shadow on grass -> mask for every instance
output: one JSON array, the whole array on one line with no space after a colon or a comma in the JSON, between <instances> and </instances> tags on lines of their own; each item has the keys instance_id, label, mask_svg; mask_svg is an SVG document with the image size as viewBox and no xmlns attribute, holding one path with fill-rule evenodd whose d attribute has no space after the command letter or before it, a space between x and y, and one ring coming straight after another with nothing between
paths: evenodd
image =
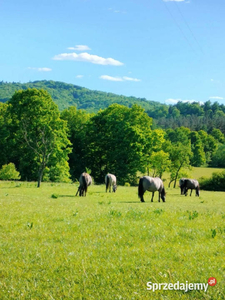
<instances>
[{"instance_id":1,"label":"shadow on grass","mask_svg":"<svg viewBox=\"0 0 225 300\"><path fill-rule=\"evenodd\" d=\"M66 197L64 198L71 197L76 197L75 194L73 195L57 195L59 199L59 197L64 197ZM77 195L77 197L78 197L78 196Z\"/></svg>"},{"instance_id":2,"label":"shadow on grass","mask_svg":"<svg viewBox=\"0 0 225 300\"><path fill-rule=\"evenodd\" d=\"M120 201L117 203L143 203L140 201ZM142 202L145 203L147 202Z\"/></svg>"}]
</instances>

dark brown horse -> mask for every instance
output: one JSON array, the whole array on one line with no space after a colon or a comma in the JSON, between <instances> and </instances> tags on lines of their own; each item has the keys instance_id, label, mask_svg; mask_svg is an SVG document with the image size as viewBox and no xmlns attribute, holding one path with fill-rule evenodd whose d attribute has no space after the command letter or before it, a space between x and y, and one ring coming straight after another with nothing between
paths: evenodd
<instances>
[{"instance_id":1,"label":"dark brown horse","mask_svg":"<svg viewBox=\"0 0 225 300\"><path fill-rule=\"evenodd\" d=\"M200 195L200 191L199 182L196 180L195 179L181 178L179 182L179 184L181 191L181 195L185 194L183 195L187 196L188 194L188 189L191 189L190 196L192 195L192 190L194 189L196 192L196 196L198 196Z\"/></svg>"}]
</instances>

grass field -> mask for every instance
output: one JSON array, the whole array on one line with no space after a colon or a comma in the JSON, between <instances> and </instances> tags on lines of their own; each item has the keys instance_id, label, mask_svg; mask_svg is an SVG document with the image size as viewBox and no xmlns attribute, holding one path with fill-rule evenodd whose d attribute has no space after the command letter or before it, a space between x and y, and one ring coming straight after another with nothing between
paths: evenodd
<instances>
[{"instance_id":1,"label":"grass field","mask_svg":"<svg viewBox=\"0 0 225 300\"><path fill-rule=\"evenodd\" d=\"M225 193L201 191L200 197L181 196L179 189L167 188L166 203L158 203L156 194L153 204L150 202L151 194L145 193L145 203L140 202L137 195L137 187L119 187L115 194L106 193L103 185L94 185L89 188L87 197L75 197L77 184L57 184L43 183L40 189L36 189L36 183L0 182L0 206L1 210L0 227L0 299L47 299L171 299L225 299L224 287L225 283L224 277L225 271L224 251L225 223L224 200ZM209 286L207 292L202 291L160 290L154 292L147 290L147 282L162 283L207 283L209 277L214 277L218 280L215 286Z\"/></svg>"}]
</instances>

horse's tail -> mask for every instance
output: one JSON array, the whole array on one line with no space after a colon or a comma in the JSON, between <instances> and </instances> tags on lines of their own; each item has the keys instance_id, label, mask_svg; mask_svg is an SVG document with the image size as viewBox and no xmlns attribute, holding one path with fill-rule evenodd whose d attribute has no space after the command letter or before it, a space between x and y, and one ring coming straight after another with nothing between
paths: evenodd
<instances>
[{"instance_id":1,"label":"horse's tail","mask_svg":"<svg viewBox=\"0 0 225 300\"><path fill-rule=\"evenodd\" d=\"M109 176L107 174L106 181L106 193L109 187Z\"/></svg>"},{"instance_id":2,"label":"horse's tail","mask_svg":"<svg viewBox=\"0 0 225 300\"><path fill-rule=\"evenodd\" d=\"M82 175L82 181L83 189L85 193L86 196L87 188L87 183L85 175Z\"/></svg>"},{"instance_id":3,"label":"horse's tail","mask_svg":"<svg viewBox=\"0 0 225 300\"><path fill-rule=\"evenodd\" d=\"M143 184L143 178L140 178L138 188L138 194L139 198L143 199L142 198L144 193Z\"/></svg>"}]
</instances>

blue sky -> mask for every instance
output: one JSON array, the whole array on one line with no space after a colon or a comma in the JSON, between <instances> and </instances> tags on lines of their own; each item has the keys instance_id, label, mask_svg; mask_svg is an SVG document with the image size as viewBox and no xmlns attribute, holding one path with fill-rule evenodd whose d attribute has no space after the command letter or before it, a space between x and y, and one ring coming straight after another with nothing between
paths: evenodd
<instances>
[{"instance_id":1,"label":"blue sky","mask_svg":"<svg viewBox=\"0 0 225 300\"><path fill-rule=\"evenodd\" d=\"M94 90L116 93L122 95L139 97L170 104L179 101L196 101L203 102L210 100L225 104L225 7L224 0L122 0L4 0L0 0L0 34L1 38L0 57L0 80L11 82L25 82L37 80L50 80L61 81L85 87Z\"/></svg>"}]
</instances>

